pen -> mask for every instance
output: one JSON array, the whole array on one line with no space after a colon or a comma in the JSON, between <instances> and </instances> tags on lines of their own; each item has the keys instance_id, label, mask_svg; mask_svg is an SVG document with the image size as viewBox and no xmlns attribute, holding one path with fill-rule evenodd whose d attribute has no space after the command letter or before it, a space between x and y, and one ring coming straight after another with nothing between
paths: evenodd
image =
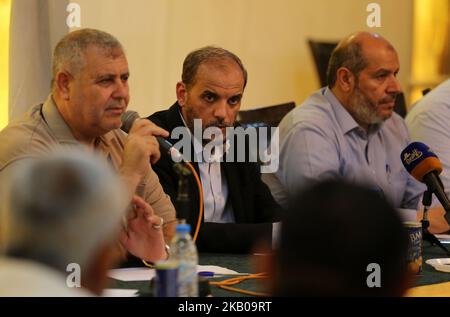
<instances>
[{"instance_id":1,"label":"pen","mask_svg":"<svg viewBox=\"0 0 450 317\"><path fill-rule=\"evenodd\" d=\"M215 272L211 271L200 271L196 274L198 274L198 276L209 277L216 277L231 276L235 276L248 275L248 273L242 273L224 274L220 273L216 274Z\"/></svg>"},{"instance_id":2,"label":"pen","mask_svg":"<svg viewBox=\"0 0 450 317\"><path fill-rule=\"evenodd\" d=\"M199 273L198 271L198 276L211 277L212 277L216 274L214 272L210 271L200 271Z\"/></svg>"}]
</instances>

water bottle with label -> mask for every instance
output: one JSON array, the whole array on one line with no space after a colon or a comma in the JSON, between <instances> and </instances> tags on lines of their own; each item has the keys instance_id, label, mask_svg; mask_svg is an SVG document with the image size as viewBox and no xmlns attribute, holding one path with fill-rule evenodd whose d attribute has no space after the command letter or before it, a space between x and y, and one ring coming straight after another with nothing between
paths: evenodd
<instances>
[{"instance_id":1,"label":"water bottle with label","mask_svg":"<svg viewBox=\"0 0 450 317\"><path fill-rule=\"evenodd\" d=\"M177 293L178 297L198 297L198 280L197 273L198 255L196 246L190 235L190 225L185 223L181 223L176 226L176 233L171 243L170 251L171 255L171 259L177 261L179 265L178 270Z\"/></svg>"}]
</instances>

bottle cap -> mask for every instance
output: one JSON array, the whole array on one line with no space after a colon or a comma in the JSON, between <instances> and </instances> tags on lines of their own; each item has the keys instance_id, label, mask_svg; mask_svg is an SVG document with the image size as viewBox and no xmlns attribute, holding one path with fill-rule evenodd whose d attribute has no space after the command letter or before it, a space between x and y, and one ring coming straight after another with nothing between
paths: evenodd
<instances>
[{"instance_id":1,"label":"bottle cap","mask_svg":"<svg viewBox=\"0 0 450 317\"><path fill-rule=\"evenodd\" d=\"M190 232L191 228L189 224L178 224L176 227L176 232Z\"/></svg>"}]
</instances>

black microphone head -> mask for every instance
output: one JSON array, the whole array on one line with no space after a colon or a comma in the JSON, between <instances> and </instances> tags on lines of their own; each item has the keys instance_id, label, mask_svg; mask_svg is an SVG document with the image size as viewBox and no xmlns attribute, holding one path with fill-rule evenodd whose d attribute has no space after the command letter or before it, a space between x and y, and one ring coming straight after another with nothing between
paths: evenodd
<instances>
[{"instance_id":1,"label":"black microphone head","mask_svg":"<svg viewBox=\"0 0 450 317\"><path fill-rule=\"evenodd\" d=\"M171 143L162 137L160 136L156 136L156 138L162 151L164 151L168 153L170 153L170 151L173 146Z\"/></svg>"},{"instance_id":2,"label":"black microphone head","mask_svg":"<svg viewBox=\"0 0 450 317\"><path fill-rule=\"evenodd\" d=\"M124 112L121 117L122 124L121 129L128 134L135 120L140 119L140 114L135 111L129 110L125 112Z\"/></svg>"},{"instance_id":3,"label":"black microphone head","mask_svg":"<svg viewBox=\"0 0 450 317\"><path fill-rule=\"evenodd\" d=\"M161 152L169 154L175 162L179 162L183 160L182 156L178 150L174 148L172 144L161 136L155 136L159 144ZM140 119L140 114L135 111L130 110L123 113L121 117L122 124L121 129L128 134L134 122L138 119Z\"/></svg>"},{"instance_id":4,"label":"black microphone head","mask_svg":"<svg viewBox=\"0 0 450 317\"><path fill-rule=\"evenodd\" d=\"M159 144L161 152L168 154L172 159L175 162L180 162L184 160L181 153L167 140L160 136L156 136L156 138Z\"/></svg>"}]
</instances>

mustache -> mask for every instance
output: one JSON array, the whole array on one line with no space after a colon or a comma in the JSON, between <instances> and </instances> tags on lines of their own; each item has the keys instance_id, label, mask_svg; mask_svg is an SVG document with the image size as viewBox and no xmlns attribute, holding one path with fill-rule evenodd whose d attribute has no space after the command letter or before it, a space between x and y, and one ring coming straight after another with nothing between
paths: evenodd
<instances>
[{"instance_id":1,"label":"mustache","mask_svg":"<svg viewBox=\"0 0 450 317\"><path fill-rule=\"evenodd\" d=\"M379 101L380 104L394 102L396 101L398 94L396 94L392 93L394 94L389 94L388 96L384 98Z\"/></svg>"},{"instance_id":2,"label":"mustache","mask_svg":"<svg viewBox=\"0 0 450 317\"><path fill-rule=\"evenodd\" d=\"M115 109L121 109L125 110L127 107L126 105L116 104L114 105L110 105L106 107L106 110Z\"/></svg>"},{"instance_id":3,"label":"mustache","mask_svg":"<svg viewBox=\"0 0 450 317\"><path fill-rule=\"evenodd\" d=\"M112 102L111 103L107 105L106 109L117 108L125 108L127 107L127 103L125 99L121 99L119 100L112 100Z\"/></svg>"}]
</instances>

